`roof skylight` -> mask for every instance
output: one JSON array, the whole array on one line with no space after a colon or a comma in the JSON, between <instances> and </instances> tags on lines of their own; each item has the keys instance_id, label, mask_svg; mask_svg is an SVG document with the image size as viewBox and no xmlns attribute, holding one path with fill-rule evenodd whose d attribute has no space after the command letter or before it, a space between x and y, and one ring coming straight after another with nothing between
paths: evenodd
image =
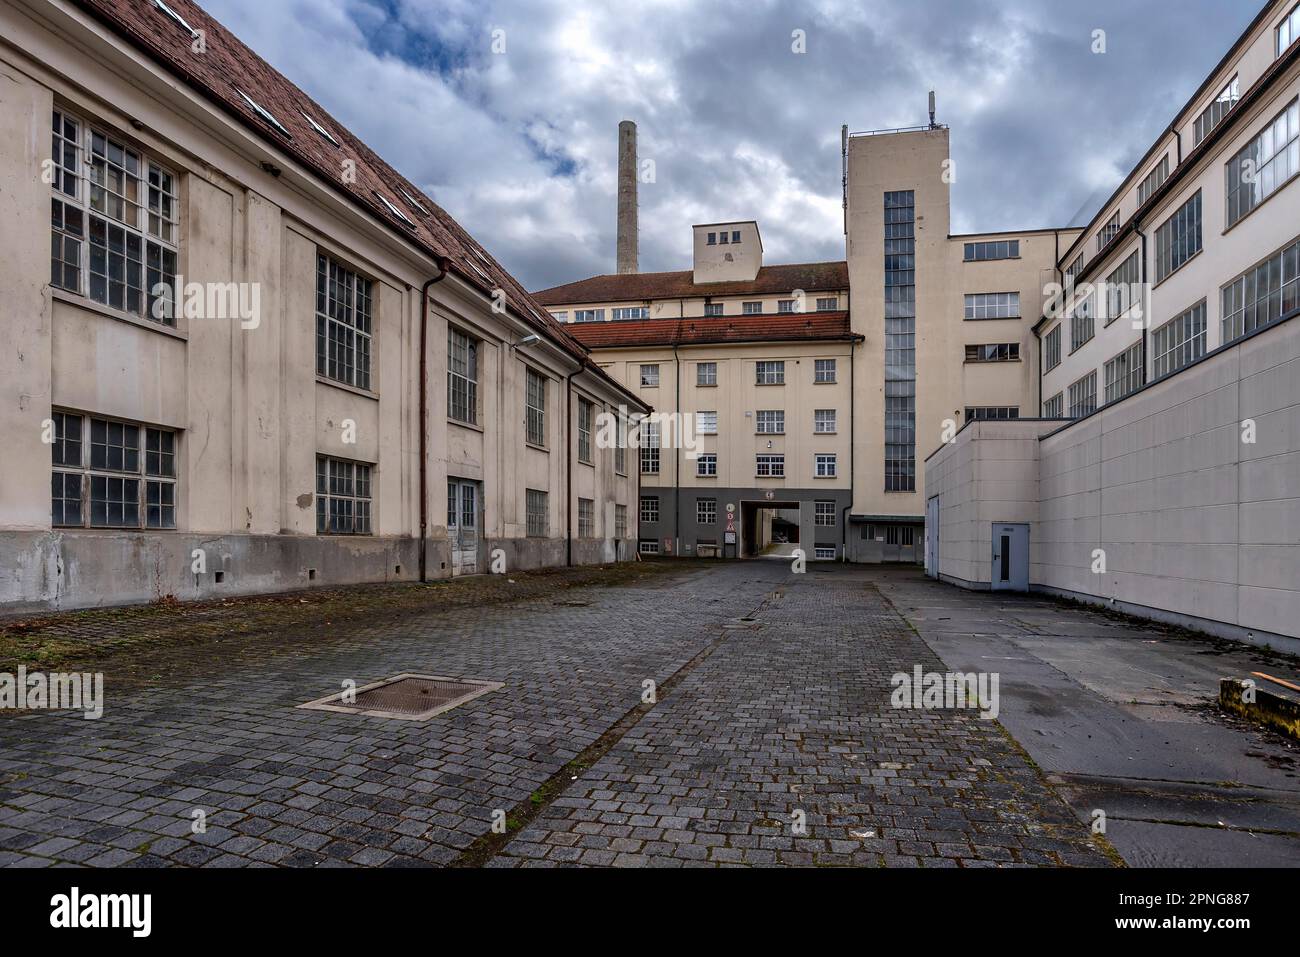
<instances>
[{"instance_id":1,"label":"roof skylight","mask_svg":"<svg viewBox=\"0 0 1300 957\"><path fill-rule=\"evenodd\" d=\"M154 0L155 7L170 18L193 36L198 32L186 21L182 15L173 9L161 0Z\"/></svg>"},{"instance_id":2,"label":"roof skylight","mask_svg":"<svg viewBox=\"0 0 1300 957\"><path fill-rule=\"evenodd\" d=\"M335 146L339 147L340 145L333 135L310 115L300 110L301 115L305 118L316 132Z\"/></svg>"},{"instance_id":3,"label":"roof skylight","mask_svg":"<svg viewBox=\"0 0 1300 957\"><path fill-rule=\"evenodd\" d=\"M381 193L374 191L374 195L381 200L387 209L395 216L412 228L416 228L416 224L400 210L397 206Z\"/></svg>"},{"instance_id":4,"label":"roof skylight","mask_svg":"<svg viewBox=\"0 0 1300 957\"><path fill-rule=\"evenodd\" d=\"M276 117L237 87L236 91L256 114L274 127L287 137L291 138L289 131L280 123Z\"/></svg>"},{"instance_id":5,"label":"roof skylight","mask_svg":"<svg viewBox=\"0 0 1300 957\"><path fill-rule=\"evenodd\" d=\"M421 214L426 216L430 215L429 211L413 196L403 188L398 188L408 203L410 205Z\"/></svg>"}]
</instances>

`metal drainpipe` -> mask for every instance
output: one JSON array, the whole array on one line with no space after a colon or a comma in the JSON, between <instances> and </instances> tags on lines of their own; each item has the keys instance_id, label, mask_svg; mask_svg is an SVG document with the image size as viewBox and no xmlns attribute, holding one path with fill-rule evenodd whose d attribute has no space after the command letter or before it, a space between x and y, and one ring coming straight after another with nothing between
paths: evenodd
<instances>
[{"instance_id":1,"label":"metal drainpipe","mask_svg":"<svg viewBox=\"0 0 1300 957\"><path fill-rule=\"evenodd\" d=\"M1147 376L1148 333L1150 322L1150 297L1147 293L1147 280L1148 274L1147 263L1148 241L1147 236L1135 221L1134 230L1141 239L1142 246L1141 261L1141 279L1142 293L1145 299L1142 307L1143 313L1141 344L1141 356L1143 380L1143 386L1148 381Z\"/></svg>"},{"instance_id":2,"label":"metal drainpipe","mask_svg":"<svg viewBox=\"0 0 1300 957\"><path fill-rule=\"evenodd\" d=\"M572 567L573 563L573 487L572 483L574 450L573 445L572 400L572 383L575 373L571 373L566 376L565 433L566 456L565 460L566 484L566 567Z\"/></svg>"},{"instance_id":3,"label":"metal drainpipe","mask_svg":"<svg viewBox=\"0 0 1300 957\"><path fill-rule=\"evenodd\" d=\"M428 479L427 473L428 413L427 359L428 292L432 286L446 278L450 268L450 258L441 255L437 260L439 274L425 282L421 291L421 311L419 377L419 464L420 520L419 579L422 583L427 581Z\"/></svg>"},{"instance_id":4,"label":"metal drainpipe","mask_svg":"<svg viewBox=\"0 0 1300 957\"><path fill-rule=\"evenodd\" d=\"M681 507L681 496L680 473L682 451L679 447L675 452L675 477L674 539L675 557L681 557L680 519ZM680 360L677 343L674 343L673 349L676 381L675 392L675 411L678 421L677 435L680 435L680 424L682 420L681 403L681 387Z\"/></svg>"},{"instance_id":5,"label":"metal drainpipe","mask_svg":"<svg viewBox=\"0 0 1300 957\"><path fill-rule=\"evenodd\" d=\"M848 550L847 546L849 522L848 517L851 510L855 484L856 445L854 440L855 430L855 353L858 339L850 339L850 498L850 503L842 509L841 519L842 535L842 563L848 563Z\"/></svg>"}]
</instances>

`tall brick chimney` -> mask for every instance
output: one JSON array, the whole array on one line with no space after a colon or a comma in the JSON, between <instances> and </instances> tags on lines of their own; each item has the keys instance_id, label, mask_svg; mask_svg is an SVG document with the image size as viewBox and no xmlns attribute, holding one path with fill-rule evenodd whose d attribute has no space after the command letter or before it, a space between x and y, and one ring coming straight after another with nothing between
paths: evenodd
<instances>
[{"instance_id":1,"label":"tall brick chimney","mask_svg":"<svg viewBox=\"0 0 1300 957\"><path fill-rule=\"evenodd\" d=\"M637 197L637 135L635 122L624 120L619 125L617 207L617 239L616 248L617 274L634 274L638 272L638 220Z\"/></svg>"}]
</instances>

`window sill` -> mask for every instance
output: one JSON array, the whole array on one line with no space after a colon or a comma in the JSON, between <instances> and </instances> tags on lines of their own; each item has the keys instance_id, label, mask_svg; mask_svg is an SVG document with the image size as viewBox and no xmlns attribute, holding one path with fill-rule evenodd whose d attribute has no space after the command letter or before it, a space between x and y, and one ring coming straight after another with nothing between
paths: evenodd
<instances>
[{"instance_id":1,"label":"window sill","mask_svg":"<svg viewBox=\"0 0 1300 957\"><path fill-rule=\"evenodd\" d=\"M549 455L549 449L542 445L526 441L526 447Z\"/></svg>"},{"instance_id":2,"label":"window sill","mask_svg":"<svg viewBox=\"0 0 1300 957\"><path fill-rule=\"evenodd\" d=\"M1196 252L1163 278L1159 280L1151 287L1152 291L1158 289L1175 276L1190 263L1201 257L1204 252L1203 241L1201 246Z\"/></svg>"},{"instance_id":3,"label":"window sill","mask_svg":"<svg viewBox=\"0 0 1300 957\"><path fill-rule=\"evenodd\" d=\"M174 338L184 342L188 342L188 335L177 328L146 319L139 316L98 303L85 296L56 287L50 286L51 295L53 299L92 313L120 321Z\"/></svg>"},{"instance_id":4,"label":"window sill","mask_svg":"<svg viewBox=\"0 0 1300 957\"><path fill-rule=\"evenodd\" d=\"M814 382L814 385L834 385L838 384L836 380L819 380Z\"/></svg>"},{"instance_id":5,"label":"window sill","mask_svg":"<svg viewBox=\"0 0 1300 957\"><path fill-rule=\"evenodd\" d=\"M963 365L1002 365L1019 363L1024 360L1017 358L1015 359L974 360L970 359L965 359Z\"/></svg>"},{"instance_id":6,"label":"window sill","mask_svg":"<svg viewBox=\"0 0 1300 957\"><path fill-rule=\"evenodd\" d=\"M783 382L775 382L769 383L755 382L756 387L782 387L787 383Z\"/></svg>"},{"instance_id":7,"label":"window sill","mask_svg":"<svg viewBox=\"0 0 1300 957\"><path fill-rule=\"evenodd\" d=\"M378 401L380 397L378 393L354 386L317 374L315 378L317 383L328 386L366 398Z\"/></svg>"},{"instance_id":8,"label":"window sill","mask_svg":"<svg viewBox=\"0 0 1300 957\"><path fill-rule=\"evenodd\" d=\"M718 388L717 383L698 383L697 381L696 388Z\"/></svg>"},{"instance_id":9,"label":"window sill","mask_svg":"<svg viewBox=\"0 0 1300 957\"><path fill-rule=\"evenodd\" d=\"M1287 180L1282 183L1277 185L1273 192L1252 209L1238 218L1235 222L1224 229L1221 235L1226 235L1237 228L1271 200L1278 195L1295 180L1298 174L1293 174Z\"/></svg>"},{"instance_id":10,"label":"window sill","mask_svg":"<svg viewBox=\"0 0 1300 957\"><path fill-rule=\"evenodd\" d=\"M593 461L585 460L580 458L577 460L578 464L594 469L595 465Z\"/></svg>"},{"instance_id":11,"label":"window sill","mask_svg":"<svg viewBox=\"0 0 1300 957\"><path fill-rule=\"evenodd\" d=\"M448 425L458 427L481 434L485 434L484 428L474 423L467 422L448 417L447 422Z\"/></svg>"}]
</instances>

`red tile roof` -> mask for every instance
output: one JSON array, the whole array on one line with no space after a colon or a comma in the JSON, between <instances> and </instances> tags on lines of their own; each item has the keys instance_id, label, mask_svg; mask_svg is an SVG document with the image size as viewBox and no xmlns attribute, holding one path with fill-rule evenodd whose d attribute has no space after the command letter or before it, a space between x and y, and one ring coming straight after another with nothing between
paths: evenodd
<instances>
[{"instance_id":1,"label":"red tile roof","mask_svg":"<svg viewBox=\"0 0 1300 957\"><path fill-rule=\"evenodd\" d=\"M661 346L764 342L848 341L861 337L852 332L847 311L821 313L709 317L628 321L615 321L571 324L570 333L591 349L637 346Z\"/></svg>"},{"instance_id":2,"label":"red tile roof","mask_svg":"<svg viewBox=\"0 0 1300 957\"><path fill-rule=\"evenodd\" d=\"M763 266L753 281L695 284L692 271L603 275L535 292L536 301L548 306L626 301L637 302L656 299L693 298L741 295L789 295L800 289L808 293L844 290L849 287L847 262L833 262Z\"/></svg>"},{"instance_id":3,"label":"red tile roof","mask_svg":"<svg viewBox=\"0 0 1300 957\"><path fill-rule=\"evenodd\" d=\"M184 28L149 0L73 0L81 8L279 150L301 164L432 257L448 256L451 270L467 282L489 293L494 288L505 289L509 303L525 322L542 329L576 357L584 357L585 349L484 249L453 218L370 149L324 109L191 0L165 0L193 29L204 31L206 52L196 53ZM289 132L287 136L260 117L240 96L240 90L266 110ZM339 172L341 159L355 161L355 182L344 182ZM383 194L415 224L408 227L374 195ZM326 129L340 145L336 146L314 130L304 112ZM428 213L421 213L399 192L405 189Z\"/></svg>"}]
</instances>

